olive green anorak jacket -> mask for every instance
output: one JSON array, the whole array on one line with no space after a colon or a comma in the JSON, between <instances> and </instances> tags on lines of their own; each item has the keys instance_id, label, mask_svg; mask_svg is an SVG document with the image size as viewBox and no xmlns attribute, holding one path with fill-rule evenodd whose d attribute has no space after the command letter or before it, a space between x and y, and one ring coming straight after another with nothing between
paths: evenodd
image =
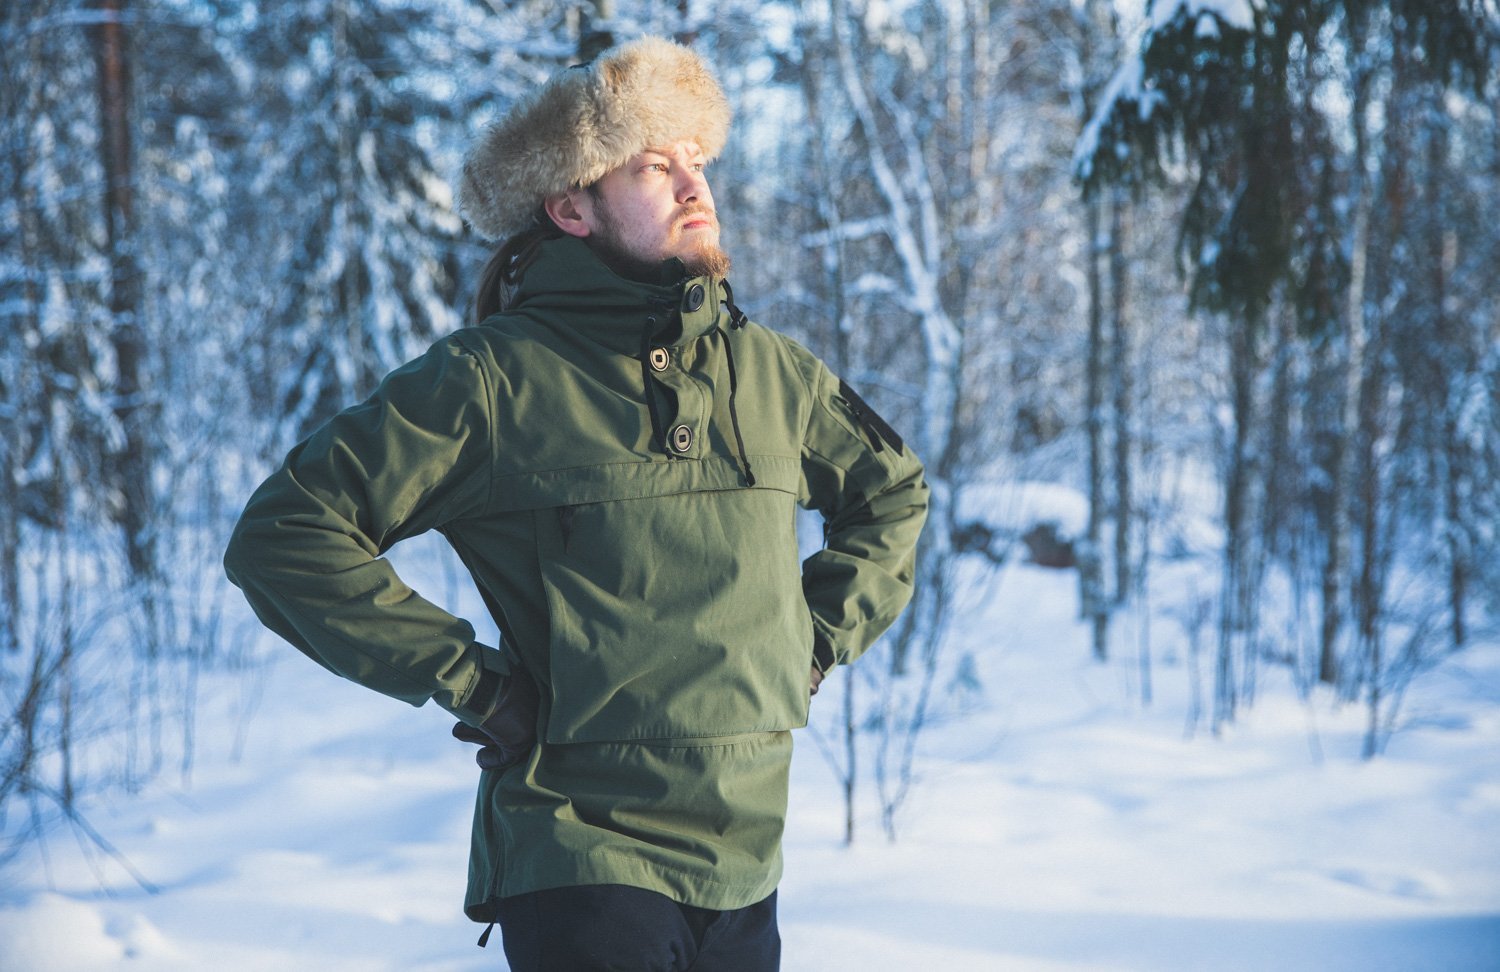
<instances>
[{"instance_id":1,"label":"olive green anorak jacket","mask_svg":"<svg viewBox=\"0 0 1500 972\"><path fill-rule=\"evenodd\" d=\"M491 920L496 898L551 887L616 882L651 889L696 906L728 910L764 899L779 882L792 729L806 724L809 668L851 661L894 621L909 599L927 495L921 467L904 443L816 358L790 339L743 319L719 278L682 278L680 263L668 261L661 286L626 280L602 265L581 241L566 238L543 243L507 311L444 339L300 444L250 499L225 555L227 571L267 626L334 673L416 706L431 700L473 726L492 713L502 677L531 677L540 688L539 744L522 764L480 773L466 909L475 920ZM503 635L498 647L478 643L473 627L410 590L381 555L400 540L436 528L464 561ZM799 502L825 517L825 546L800 564L794 510Z\"/></svg>"}]
</instances>

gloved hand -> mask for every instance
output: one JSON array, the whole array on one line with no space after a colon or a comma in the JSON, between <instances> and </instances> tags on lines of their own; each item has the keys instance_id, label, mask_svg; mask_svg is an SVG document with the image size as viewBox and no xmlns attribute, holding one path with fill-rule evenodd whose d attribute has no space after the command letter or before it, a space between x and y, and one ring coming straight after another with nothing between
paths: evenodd
<instances>
[{"instance_id":1,"label":"gloved hand","mask_svg":"<svg viewBox=\"0 0 1500 972\"><path fill-rule=\"evenodd\" d=\"M495 710L478 728L461 722L455 725L452 731L454 737L464 742L475 743L481 746L475 755L476 762L483 770L502 769L523 761L536 744L536 727L539 693L532 679L521 670L505 678Z\"/></svg>"},{"instance_id":2,"label":"gloved hand","mask_svg":"<svg viewBox=\"0 0 1500 972\"><path fill-rule=\"evenodd\" d=\"M813 640L812 653L812 661L810 677L810 696L814 696L818 693L819 688L825 677L825 672L832 669L836 661L835 655L832 648L824 636L815 632Z\"/></svg>"}]
</instances>

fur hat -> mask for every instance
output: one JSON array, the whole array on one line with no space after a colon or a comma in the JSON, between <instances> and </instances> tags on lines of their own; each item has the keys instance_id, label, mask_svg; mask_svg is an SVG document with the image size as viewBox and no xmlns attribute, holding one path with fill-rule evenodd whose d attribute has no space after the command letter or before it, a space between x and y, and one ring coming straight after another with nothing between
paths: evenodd
<instances>
[{"instance_id":1,"label":"fur hat","mask_svg":"<svg viewBox=\"0 0 1500 972\"><path fill-rule=\"evenodd\" d=\"M479 233L492 240L503 240L528 227L539 204L549 195L592 183L643 149L693 139L710 160L719 154L726 140L731 113L723 91L703 60L688 48L662 38L644 37L605 51L595 61L560 72L477 139L464 159L457 209Z\"/></svg>"}]
</instances>

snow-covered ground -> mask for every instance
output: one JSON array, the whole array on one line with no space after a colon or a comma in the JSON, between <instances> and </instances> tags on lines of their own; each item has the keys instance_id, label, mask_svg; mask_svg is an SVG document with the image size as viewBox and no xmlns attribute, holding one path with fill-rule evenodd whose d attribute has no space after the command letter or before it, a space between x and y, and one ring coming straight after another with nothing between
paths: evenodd
<instances>
[{"instance_id":1,"label":"snow-covered ground","mask_svg":"<svg viewBox=\"0 0 1500 972\"><path fill-rule=\"evenodd\" d=\"M1359 760L1364 711L1322 697L1305 704L1277 672L1266 673L1255 705L1221 736L1184 737L1187 685L1176 628L1166 618L1155 621L1154 705L1138 704L1134 658L1104 665L1089 662L1071 574L1013 565L998 574L996 592L961 622L953 650L974 650L986 702L975 712L931 730L898 843L887 844L868 800L855 847L842 847L843 809L829 769L806 735L799 740L781 905L786 970L1498 970L1500 953L1500 644L1478 645L1416 682L1384 757ZM192 783L163 778L140 795L88 806L88 818L156 890L149 894L116 862L61 827L0 875L0 970L469 970L504 968L498 938L484 951L460 911L474 774L470 752L447 736L450 720L433 706L417 711L337 680L295 653L266 644L275 662L246 673L205 678ZM420 588L460 589L442 573Z\"/></svg>"}]
</instances>

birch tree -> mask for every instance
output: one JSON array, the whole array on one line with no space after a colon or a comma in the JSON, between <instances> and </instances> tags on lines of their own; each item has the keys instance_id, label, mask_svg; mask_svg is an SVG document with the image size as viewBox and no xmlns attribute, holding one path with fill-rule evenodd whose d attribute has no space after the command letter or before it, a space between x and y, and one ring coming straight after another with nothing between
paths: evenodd
<instances>
[{"instance_id":1,"label":"birch tree","mask_svg":"<svg viewBox=\"0 0 1500 972\"><path fill-rule=\"evenodd\" d=\"M1020 256L1042 236L1045 219L1057 219L1066 182L1047 185L1045 167L1046 137L1060 128L996 127L996 117L1020 118L1019 106L1046 89L1055 94L1042 111L1066 118L1067 100L1041 84L1045 46L1068 29L1058 11L976 3L917 6L897 12L881 6L809 0L799 6L794 70L800 72L801 100L816 125L808 157L820 183L815 187L817 226L802 241L812 247L837 337L830 342L848 369L846 376L904 431L927 467L934 499L919 559L915 601L898 625L847 678L857 683L866 714L845 720L844 767L852 773L855 727L867 727L873 750L869 762L887 836L895 836L897 817L914 781L923 727L950 714L961 663L943 653L949 619L962 597L957 578L958 497L976 471L991 467L1024 436L1012 418L1027 408L1013 379L1027 327L1046 328L1052 318L1018 311L1029 300L1071 301L1054 275L1034 276L1037 264ZM1029 379L1019 387L1042 396L1057 386ZM1032 358L1042 370L1059 367L1059 359L1043 351ZM1034 436L1057 435L1038 420Z\"/></svg>"}]
</instances>

